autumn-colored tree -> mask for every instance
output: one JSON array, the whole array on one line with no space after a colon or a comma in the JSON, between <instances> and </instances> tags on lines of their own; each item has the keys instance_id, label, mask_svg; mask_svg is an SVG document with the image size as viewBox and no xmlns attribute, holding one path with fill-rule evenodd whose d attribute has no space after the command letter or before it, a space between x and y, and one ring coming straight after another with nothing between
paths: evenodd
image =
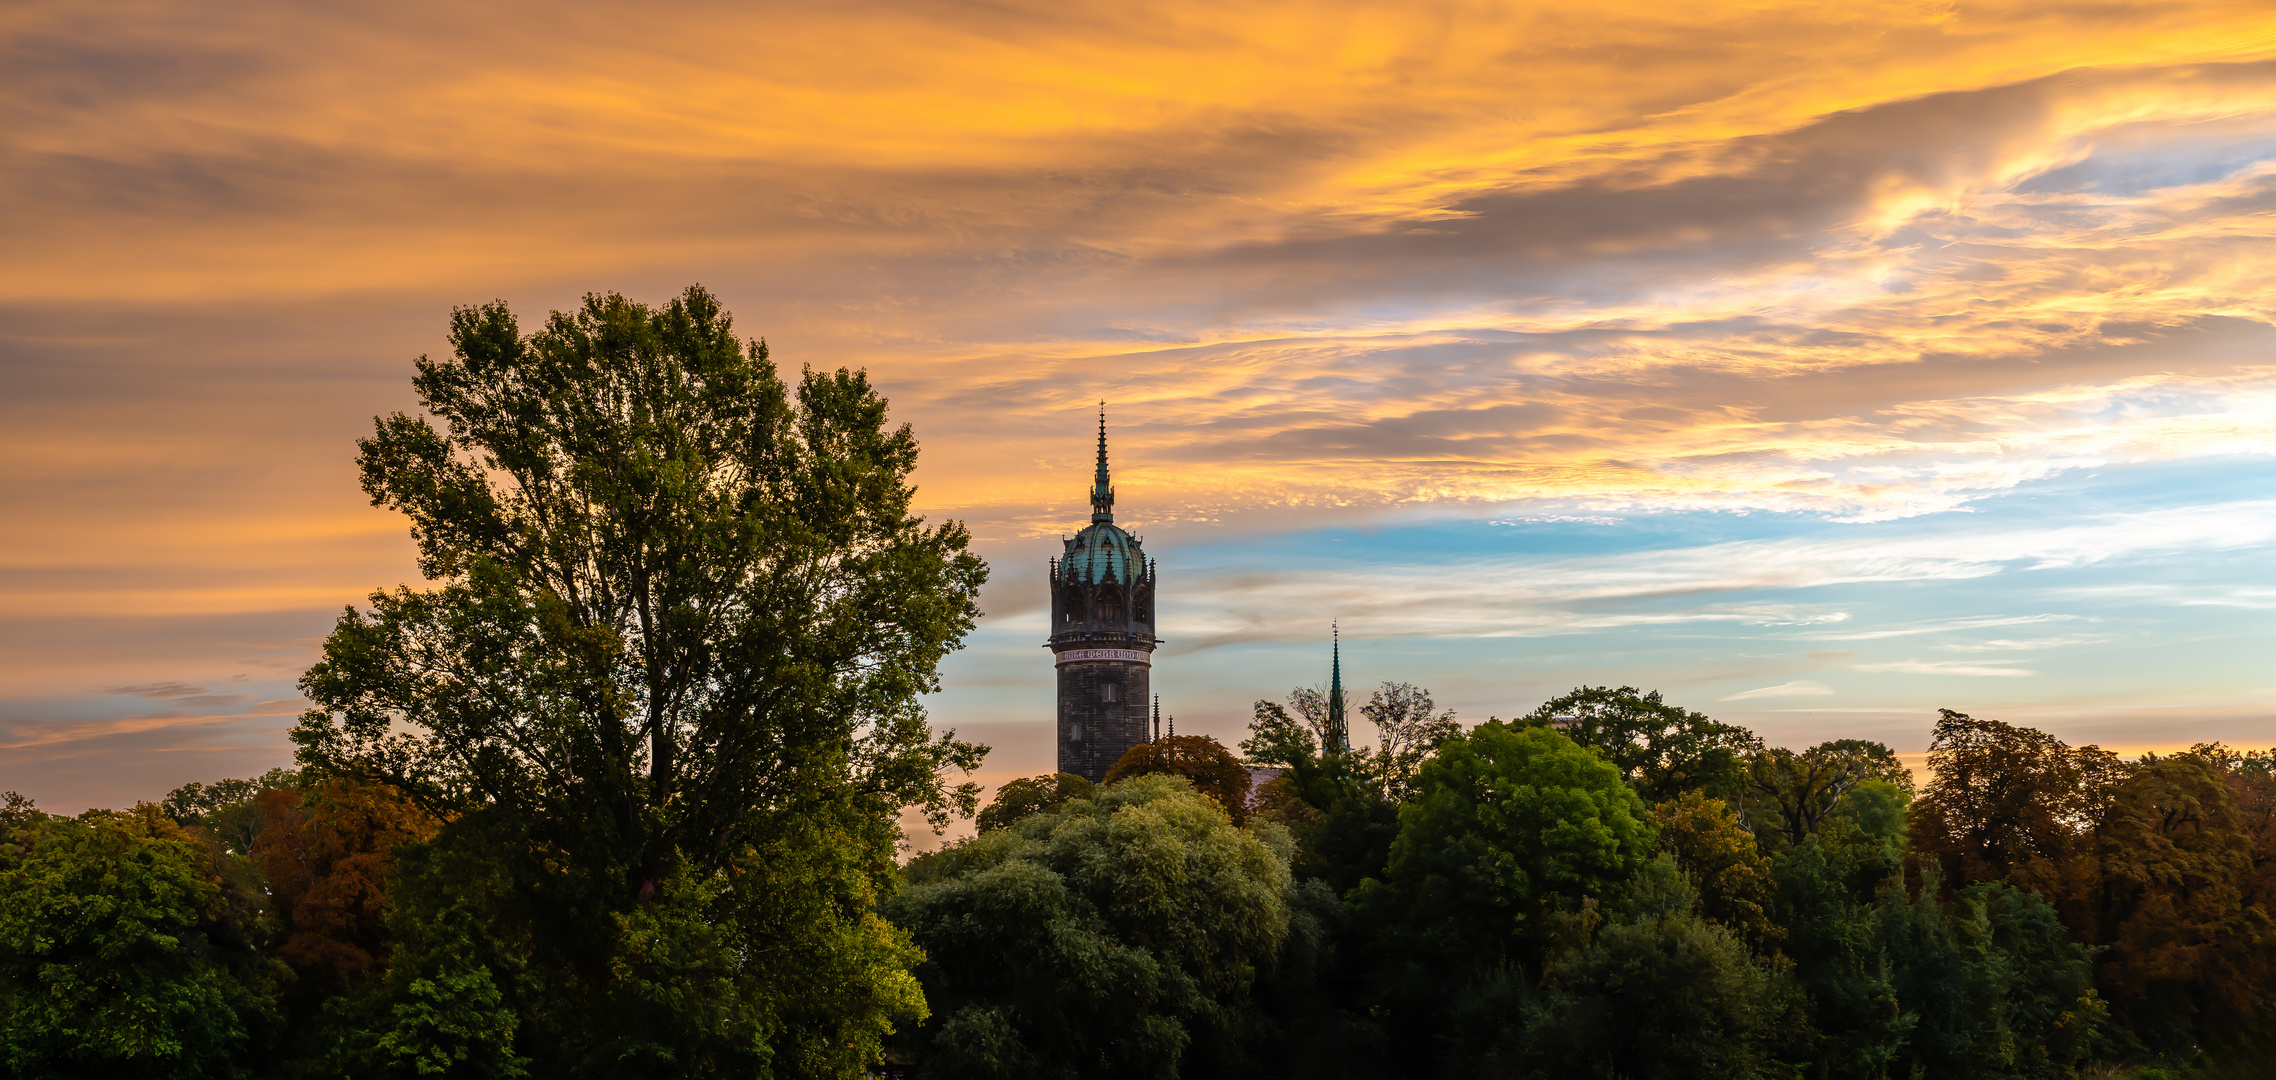
<instances>
[{"instance_id":1,"label":"autumn-colored tree","mask_svg":"<svg viewBox=\"0 0 2276 1080\"><path fill-rule=\"evenodd\" d=\"M1250 777L1247 767L1216 739L1208 736L1171 736L1133 746L1109 770L1103 781L1109 785L1134 776L1164 774L1187 777L1195 789L1223 806L1236 824L1245 821L1248 812Z\"/></svg>"},{"instance_id":2,"label":"autumn-colored tree","mask_svg":"<svg viewBox=\"0 0 2276 1080\"><path fill-rule=\"evenodd\" d=\"M2246 896L2253 879L2252 840L2221 771L2201 757L2146 758L2118 787L2093 836L2098 943L2109 946L2100 963L2101 984L2141 1034L2154 1044L2234 1030L2248 1023L2276 985L2276 920Z\"/></svg>"},{"instance_id":3,"label":"autumn-colored tree","mask_svg":"<svg viewBox=\"0 0 2276 1080\"><path fill-rule=\"evenodd\" d=\"M260 792L271 789L297 790L301 781L297 770L276 768L258 777L224 779L210 783L192 782L174 789L159 804L164 813L179 824L202 828L213 835L231 854L248 856L265 819L256 799Z\"/></svg>"},{"instance_id":4,"label":"autumn-colored tree","mask_svg":"<svg viewBox=\"0 0 2276 1080\"><path fill-rule=\"evenodd\" d=\"M2058 906L2077 894L2075 880L2084 838L2128 768L2114 754L2094 746L2072 747L2045 733L1941 709L1927 760L1932 779L1910 813L1910 830L1916 852L1937 862L1948 887L2001 879L2057 900Z\"/></svg>"},{"instance_id":5,"label":"autumn-colored tree","mask_svg":"<svg viewBox=\"0 0 2276 1080\"><path fill-rule=\"evenodd\" d=\"M441 823L386 784L333 778L305 793L271 788L256 796L264 822L253 845L253 857L282 909L289 933L277 953L314 989L331 993L363 984L382 970L386 954L385 922L388 880L396 848L433 837Z\"/></svg>"},{"instance_id":6,"label":"autumn-colored tree","mask_svg":"<svg viewBox=\"0 0 2276 1080\"><path fill-rule=\"evenodd\" d=\"M1774 943L1782 934L1768 914L1777 890L1770 864L1750 830L1726 802L1695 791L1657 805L1652 812L1662 845L1697 891L1699 914L1733 931L1758 949Z\"/></svg>"},{"instance_id":7,"label":"autumn-colored tree","mask_svg":"<svg viewBox=\"0 0 2276 1080\"><path fill-rule=\"evenodd\" d=\"M2196 744L2185 755L2201 761L2221 775L2228 786L2231 800L2251 849L2252 877L2247 889L2247 901L2276 910L2276 750L2239 751L2217 742Z\"/></svg>"}]
</instances>

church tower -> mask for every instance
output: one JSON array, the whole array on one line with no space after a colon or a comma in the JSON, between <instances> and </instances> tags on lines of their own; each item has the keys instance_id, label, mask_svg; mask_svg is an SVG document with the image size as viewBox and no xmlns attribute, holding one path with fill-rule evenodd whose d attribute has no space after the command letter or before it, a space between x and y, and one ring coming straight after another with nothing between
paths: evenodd
<instances>
[{"instance_id":1,"label":"church tower","mask_svg":"<svg viewBox=\"0 0 2276 1080\"><path fill-rule=\"evenodd\" d=\"M1130 747L1147 741L1150 657L1158 641L1154 634L1155 566L1144 557L1140 540L1114 524L1103 406L1102 402L1095 477L1091 492L1091 524L1066 542L1063 556L1050 562L1052 648L1057 671L1057 758L1059 771L1078 774L1097 783Z\"/></svg>"}]
</instances>

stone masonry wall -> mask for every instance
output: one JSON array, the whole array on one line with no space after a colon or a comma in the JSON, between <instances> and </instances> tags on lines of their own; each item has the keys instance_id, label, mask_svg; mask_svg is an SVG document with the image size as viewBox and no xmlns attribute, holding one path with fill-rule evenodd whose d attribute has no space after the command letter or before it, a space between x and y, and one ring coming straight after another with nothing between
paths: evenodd
<instances>
[{"instance_id":1,"label":"stone masonry wall","mask_svg":"<svg viewBox=\"0 0 2276 1080\"><path fill-rule=\"evenodd\" d=\"M1058 769L1098 782L1129 748L1150 738L1150 665L1134 660L1073 661L1058 666ZM1104 702L1107 686L1113 685L1115 702Z\"/></svg>"}]
</instances>

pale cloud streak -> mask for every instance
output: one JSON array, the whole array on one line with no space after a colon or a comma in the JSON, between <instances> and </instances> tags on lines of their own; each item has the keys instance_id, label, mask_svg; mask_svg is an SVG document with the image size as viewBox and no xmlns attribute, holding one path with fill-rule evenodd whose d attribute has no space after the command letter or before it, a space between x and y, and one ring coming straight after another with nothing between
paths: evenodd
<instances>
[{"instance_id":1,"label":"pale cloud streak","mask_svg":"<svg viewBox=\"0 0 2276 1080\"><path fill-rule=\"evenodd\" d=\"M1638 553L1397 565L1378 559L1353 567L1203 572L1197 595L1164 602L1165 633L1179 652L1254 640L1304 640L1316 625L1338 615L1373 637L1514 637L1565 634L1616 627L1723 623L1760 627L1817 627L1841 624L1848 614L1807 599L1732 601L1730 594L1793 592L1864 583L1954 582L2130 559L2261 547L2276 543L2276 501L2262 500L2109 517L2089 523L1923 531L1907 536L1887 536L1863 527L1849 536L1727 543ZM1803 640L1865 640L2065 620L2062 615L1954 619L1938 625L1852 632L1804 629ZM1904 660L1862 670L1977 676L2029 674L1981 662Z\"/></svg>"}]
</instances>

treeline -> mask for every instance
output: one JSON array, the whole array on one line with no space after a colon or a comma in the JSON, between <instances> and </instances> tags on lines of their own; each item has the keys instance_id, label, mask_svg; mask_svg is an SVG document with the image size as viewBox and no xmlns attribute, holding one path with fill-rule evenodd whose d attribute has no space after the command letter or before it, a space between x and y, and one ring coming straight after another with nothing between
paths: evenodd
<instances>
[{"instance_id":1,"label":"treeline","mask_svg":"<svg viewBox=\"0 0 2276 1080\"><path fill-rule=\"evenodd\" d=\"M958 523L927 524L911 512L917 443L858 372L779 374L762 342L739 340L714 297L695 288L658 307L601 295L525 334L502 303L453 312L450 358L417 362L422 415L381 417L358 451L364 492L410 520L425 586L380 592L342 614L304 678L293 771L182 788L156 803L53 817L13 795L0 802L0 1077L498 1078L851 1077L877 1070L934 1077L1945 1077L2066 1075L2115 1063L2182 1065L2246 1047L2270 1007L2270 758L2212 747L2130 763L2018 728L1946 715L1921 793L1885 746L1844 740L1793 752L1633 690L1589 689L1466 732L1413 687L1388 686L1363 709L1380 738L1351 750L1317 693L1260 705L1241 753L1194 736L1140 746L1097 788L1067 776L1008 783L983 811L968 775L987 749L928 729L919 700L973 625L985 570ZM899 866L900 815L913 808L937 826L978 811L978 836ZM1282 773L1252 793L1248 761Z\"/></svg>"},{"instance_id":2,"label":"treeline","mask_svg":"<svg viewBox=\"0 0 2276 1080\"><path fill-rule=\"evenodd\" d=\"M2027 729L1947 711L1935 726L1924 789L1884 744L1844 739L1792 751L1632 688L1581 688L1518 719L1462 730L1413 686L1387 683L1367 706L1379 744L1346 751L1316 692L1259 704L1243 755L1282 774L1251 794L1233 753L1201 737L1136 748L1098 790L1066 774L1006 784L973 840L915 860L885 910L927 953L919 971L936 1015L896 1048L926 1076L1647 1077L2051 1077L2262 1064L2276 981L2269 909L2276 885L2276 777L2270 754L2211 746L2130 761Z\"/></svg>"}]
</instances>

